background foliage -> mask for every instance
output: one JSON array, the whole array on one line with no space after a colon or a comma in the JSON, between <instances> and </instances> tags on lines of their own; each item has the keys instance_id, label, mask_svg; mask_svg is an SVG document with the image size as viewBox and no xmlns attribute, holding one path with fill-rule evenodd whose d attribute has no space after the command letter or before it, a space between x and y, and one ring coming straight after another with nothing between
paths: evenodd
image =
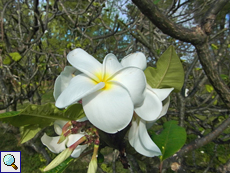
<instances>
[{"instance_id":1,"label":"background foliage","mask_svg":"<svg viewBox=\"0 0 230 173\"><path fill-rule=\"evenodd\" d=\"M179 171L186 170L186 172L219 172L230 171L230 155L225 152L229 150L229 123L230 96L229 92L230 80L229 62L230 40L229 30L230 22L230 2L226 0L188 0L182 1L160 0L151 1L147 0L119 1L107 0L83 0L79 1L69 0L23 0L17 1L1 0L0 5L1 16L0 25L0 107L1 112L18 111L30 104L41 104L54 102L52 92L54 81L67 64L66 56L70 50L79 46L101 61L107 53L113 52L120 59L130 53L140 51L144 53L148 59L148 68L146 74L159 69L161 62L159 58L167 48L171 45L175 46L175 51L180 58L185 72L184 84L180 92L171 94L170 108L166 116L160 119L150 132L158 134L163 130L163 124L170 120L177 120L180 126L186 129L187 137L186 144L177 154L179 160L175 157L165 158L162 170L172 171L171 165L177 163ZM55 134L49 127L44 129L36 134L35 138L17 146L21 135L26 134L30 128L32 135L34 126L26 126L22 129L1 122L1 150L22 150L24 154L22 163L27 163L29 158L35 170L31 171L28 165L22 165L23 172L40 172L39 168L43 166L55 156L47 152L40 142L40 138L45 130ZM160 160L156 158L142 158L133 151L127 155L132 167L127 171L151 172L158 170ZM117 153L105 148L102 152L106 159L99 167L99 172L124 171L120 163L116 162ZM66 172L76 169L86 172L87 155L83 160L71 165ZM19 112L1 115L13 116ZM145 14L150 7L152 13ZM15 142L15 146L7 145ZM49 125L53 123L46 121Z\"/></svg>"}]
</instances>

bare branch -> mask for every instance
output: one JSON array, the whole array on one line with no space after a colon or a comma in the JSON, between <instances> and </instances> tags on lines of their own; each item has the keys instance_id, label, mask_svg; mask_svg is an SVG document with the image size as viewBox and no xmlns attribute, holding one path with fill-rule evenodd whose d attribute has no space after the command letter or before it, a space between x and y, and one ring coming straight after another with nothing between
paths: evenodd
<instances>
[{"instance_id":1,"label":"bare branch","mask_svg":"<svg viewBox=\"0 0 230 173\"><path fill-rule=\"evenodd\" d=\"M135 5L140 9L142 13L148 17L150 21L160 29L162 30L162 32L182 41L189 42L195 44L202 42L206 39L206 35L203 32L199 27L193 29L188 29L174 23L170 20L164 15L163 15L157 7L151 0L132 0Z\"/></svg>"}]
</instances>

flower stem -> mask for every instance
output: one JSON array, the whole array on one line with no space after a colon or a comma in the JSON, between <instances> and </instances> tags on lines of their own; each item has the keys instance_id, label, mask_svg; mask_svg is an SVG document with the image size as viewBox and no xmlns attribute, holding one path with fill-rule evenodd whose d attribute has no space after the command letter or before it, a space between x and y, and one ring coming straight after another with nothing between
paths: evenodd
<instances>
[{"instance_id":1,"label":"flower stem","mask_svg":"<svg viewBox=\"0 0 230 173\"><path fill-rule=\"evenodd\" d=\"M77 146L87 140L87 138L88 137L84 136L82 137L76 142L69 147L69 149L73 151Z\"/></svg>"}]
</instances>

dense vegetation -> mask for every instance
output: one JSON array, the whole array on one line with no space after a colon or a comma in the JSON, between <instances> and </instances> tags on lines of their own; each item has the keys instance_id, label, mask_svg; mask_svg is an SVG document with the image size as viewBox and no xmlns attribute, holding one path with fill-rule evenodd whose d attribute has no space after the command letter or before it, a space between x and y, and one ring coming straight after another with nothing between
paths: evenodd
<instances>
[{"instance_id":1,"label":"dense vegetation","mask_svg":"<svg viewBox=\"0 0 230 173\"><path fill-rule=\"evenodd\" d=\"M79 1L71 0L21 0L17 1L1 0L0 5L1 13L0 26L0 112L21 110L30 104L42 104L55 102L52 95L53 85L56 78L68 63L66 57L69 51L79 47L85 50L102 62L106 54L112 52L120 59L130 53L142 51L148 59L148 66L155 67L159 58L169 46L173 45L183 65L185 73L184 85L180 91L171 94L169 112L148 132L159 134L164 123L170 120L177 120L180 126L186 129L187 135L187 142L176 155L164 160L162 168L168 172L172 172L172 165L179 172L225 172L230 171L229 137L230 84L230 61L229 57L230 51L230 2L226 0L189 0L181 1L159 0L134 0L130 1L96 0L83 0ZM22 172L36 172L53 158L54 154L48 152L40 142L40 138L45 130L53 134L52 128L48 127L39 132L33 139L23 144L19 144L20 134L20 129L1 122L1 131L0 138L2 142L0 150L21 150L23 154L22 162L26 163L31 159L30 165L22 165ZM131 164L129 171L122 169L121 163L117 162L117 152L106 148L101 151L106 157L105 161L99 164L98 172L111 172L115 169L119 172L150 172L158 170L159 164L159 158L143 158L133 151L128 154L128 159ZM85 169L81 172L86 172L86 168L89 158L85 157L85 160L77 161L68 168L65 172L74 172L75 169ZM16 145L7 145L11 143ZM82 164L81 168L77 166ZM33 171L29 169L33 167Z\"/></svg>"}]
</instances>

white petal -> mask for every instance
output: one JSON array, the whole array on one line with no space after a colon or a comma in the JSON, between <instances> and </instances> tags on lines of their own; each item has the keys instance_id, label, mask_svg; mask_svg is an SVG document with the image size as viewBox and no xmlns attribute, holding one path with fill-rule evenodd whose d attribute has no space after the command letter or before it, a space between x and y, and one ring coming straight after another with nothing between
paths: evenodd
<instances>
[{"instance_id":1,"label":"white petal","mask_svg":"<svg viewBox=\"0 0 230 173\"><path fill-rule=\"evenodd\" d=\"M158 119L165 115L167 112L169 107L170 101L170 97L168 97L167 100L164 101L166 101L163 106L163 108L159 117L158 118Z\"/></svg>"},{"instance_id":2,"label":"white petal","mask_svg":"<svg viewBox=\"0 0 230 173\"><path fill-rule=\"evenodd\" d=\"M63 126L69 121L59 120L55 120L54 125L54 129L56 133L56 134L61 135Z\"/></svg>"},{"instance_id":3,"label":"white petal","mask_svg":"<svg viewBox=\"0 0 230 173\"><path fill-rule=\"evenodd\" d=\"M158 94L157 95L160 99L162 101L168 97L168 96L174 88L167 88L159 89L153 88L151 89L154 93Z\"/></svg>"},{"instance_id":4,"label":"white petal","mask_svg":"<svg viewBox=\"0 0 230 173\"><path fill-rule=\"evenodd\" d=\"M61 94L58 98L55 105L59 108L63 108L75 103L81 99L89 94L94 92L104 87L106 85L102 82L98 84L97 84L84 74L79 74L71 80L69 85L68 86Z\"/></svg>"},{"instance_id":5,"label":"white petal","mask_svg":"<svg viewBox=\"0 0 230 173\"><path fill-rule=\"evenodd\" d=\"M157 156L161 155L161 152L157 145L153 142L148 133L146 127L145 121L141 120L139 123L139 127L138 131L140 141L142 145L141 146L143 147L135 148L139 153L141 153L143 155L150 157Z\"/></svg>"},{"instance_id":6,"label":"white petal","mask_svg":"<svg viewBox=\"0 0 230 173\"><path fill-rule=\"evenodd\" d=\"M115 133L125 128L130 122L134 111L133 104L127 91L122 87L116 84L112 84L112 88L111 88L107 90L101 90L94 93L83 98L82 101L84 110L87 117L92 124L103 131L107 132L108 133Z\"/></svg>"},{"instance_id":7,"label":"white petal","mask_svg":"<svg viewBox=\"0 0 230 173\"><path fill-rule=\"evenodd\" d=\"M139 52L138 53L134 53L130 54L123 58L121 62L122 66L126 67L128 66L132 66L137 67L143 70L145 70L147 65L147 61L145 55L143 53Z\"/></svg>"},{"instance_id":8,"label":"white petal","mask_svg":"<svg viewBox=\"0 0 230 173\"><path fill-rule=\"evenodd\" d=\"M153 121L147 121L146 124L146 128L148 129L152 127L158 119L157 119Z\"/></svg>"},{"instance_id":9,"label":"white petal","mask_svg":"<svg viewBox=\"0 0 230 173\"><path fill-rule=\"evenodd\" d=\"M136 139L138 138L138 122L137 121L139 120L134 120L136 121L132 121L131 128L130 126L128 137L130 145L134 147Z\"/></svg>"},{"instance_id":10,"label":"white petal","mask_svg":"<svg viewBox=\"0 0 230 173\"><path fill-rule=\"evenodd\" d=\"M147 130L145 126L145 121L144 121L139 118L138 118L134 121L132 121L132 125L129 131L129 142L131 146L133 146L136 151L141 154L145 156L150 157L161 155L161 151L160 150L152 140L148 134Z\"/></svg>"},{"instance_id":11,"label":"white petal","mask_svg":"<svg viewBox=\"0 0 230 173\"><path fill-rule=\"evenodd\" d=\"M155 122L167 113L170 101L170 100L169 96L165 101L166 101L164 105L163 106L162 110L160 114L155 120L146 122L146 126L148 130L150 128L154 125L152 124L155 124Z\"/></svg>"},{"instance_id":12,"label":"white petal","mask_svg":"<svg viewBox=\"0 0 230 173\"><path fill-rule=\"evenodd\" d=\"M113 81L117 82L121 85L125 87L129 92L129 93L134 105L134 107L138 107L138 106L142 105L142 104L144 100L145 94L144 92L146 87L146 79L144 74L143 71L138 68L134 67L127 67L122 69L113 75L110 80Z\"/></svg>"},{"instance_id":13,"label":"white petal","mask_svg":"<svg viewBox=\"0 0 230 173\"><path fill-rule=\"evenodd\" d=\"M136 108L135 111L136 112L138 116L147 121L152 121L158 118L162 110L162 103L155 93L154 93L148 89L146 89L146 96L144 101L141 107Z\"/></svg>"},{"instance_id":14,"label":"white petal","mask_svg":"<svg viewBox=\"0 0 230 173\"><path fill-rule=\"evenodd\" d=\"M74 158L76 158L80 156L80 154L89 146L86 144L84 145L80 145L77 147L76 148L72 153L71 156Z\"/></svg>"},{"instance_id":15,"label":"white petal","mask_svg":"<svg viewBox=\"0 0 230 173\"><path fill-rule=\"evenodd\" d=\"M94 74L103 72L102 71L102 65L99 61L82 49L78 48L68 53L67 58L70 64L93 79L97 81L99 81L99 80Z\"/></svg>"},{"instance_id":16,"label":"white petal","mask_svg":"<svg viewBox=\"0 0 230 173\"><path fill-rule=\"evenodd\" d=\"M111 54L108 54L105 58L103 62L103 76L104 74L103 78L104 80L104 77L107 78L111 76L116 72L123 68L122 66L117 59L117 57L113 54L109 53Z\"/></svg>"},{"instance_id":17,"label":"white petal","mask_svg":"<svg viewBox=\"0 0 230 173\"><path fill-rule=\"evenodd\" d=\"M65 141L61 142L63 143L57 144L57 143L60 137L61 136L54 137L50 137L46 135L46 134L45 132L41 139L42 143L49 148L50 151L54 153L59 153L65 149L66 149L65 145Z\"/></svg>"},{"instance_id":18,"label":"white petal","mask_svg":"<svg viewBox=\"0 0 230 173\"><path fill-rule=\"evenodd\" d=\"M170 101L170 97L166 97L168 98L164 99L164 102L161 113L160 114L155 120L146 122L146 125L147 129L151 128L155 122L167 113L169 107Z\"/></svg>"},{"instance_id":19,"label":"white petal","mask_svg":"<svg viewBox=\"0 0 230 173\"><path fill-rule=\"evenodd\" d=\"M73 77L73 74L77 72L80 73L78 70L73 67L69 66L66 66L64 70L64 71L61 72L61 73L56 79L54 86L54 90L53 95L55 99L56 100L63 90L68 86L70 81Z\"/></svg>"}]
</instances>

